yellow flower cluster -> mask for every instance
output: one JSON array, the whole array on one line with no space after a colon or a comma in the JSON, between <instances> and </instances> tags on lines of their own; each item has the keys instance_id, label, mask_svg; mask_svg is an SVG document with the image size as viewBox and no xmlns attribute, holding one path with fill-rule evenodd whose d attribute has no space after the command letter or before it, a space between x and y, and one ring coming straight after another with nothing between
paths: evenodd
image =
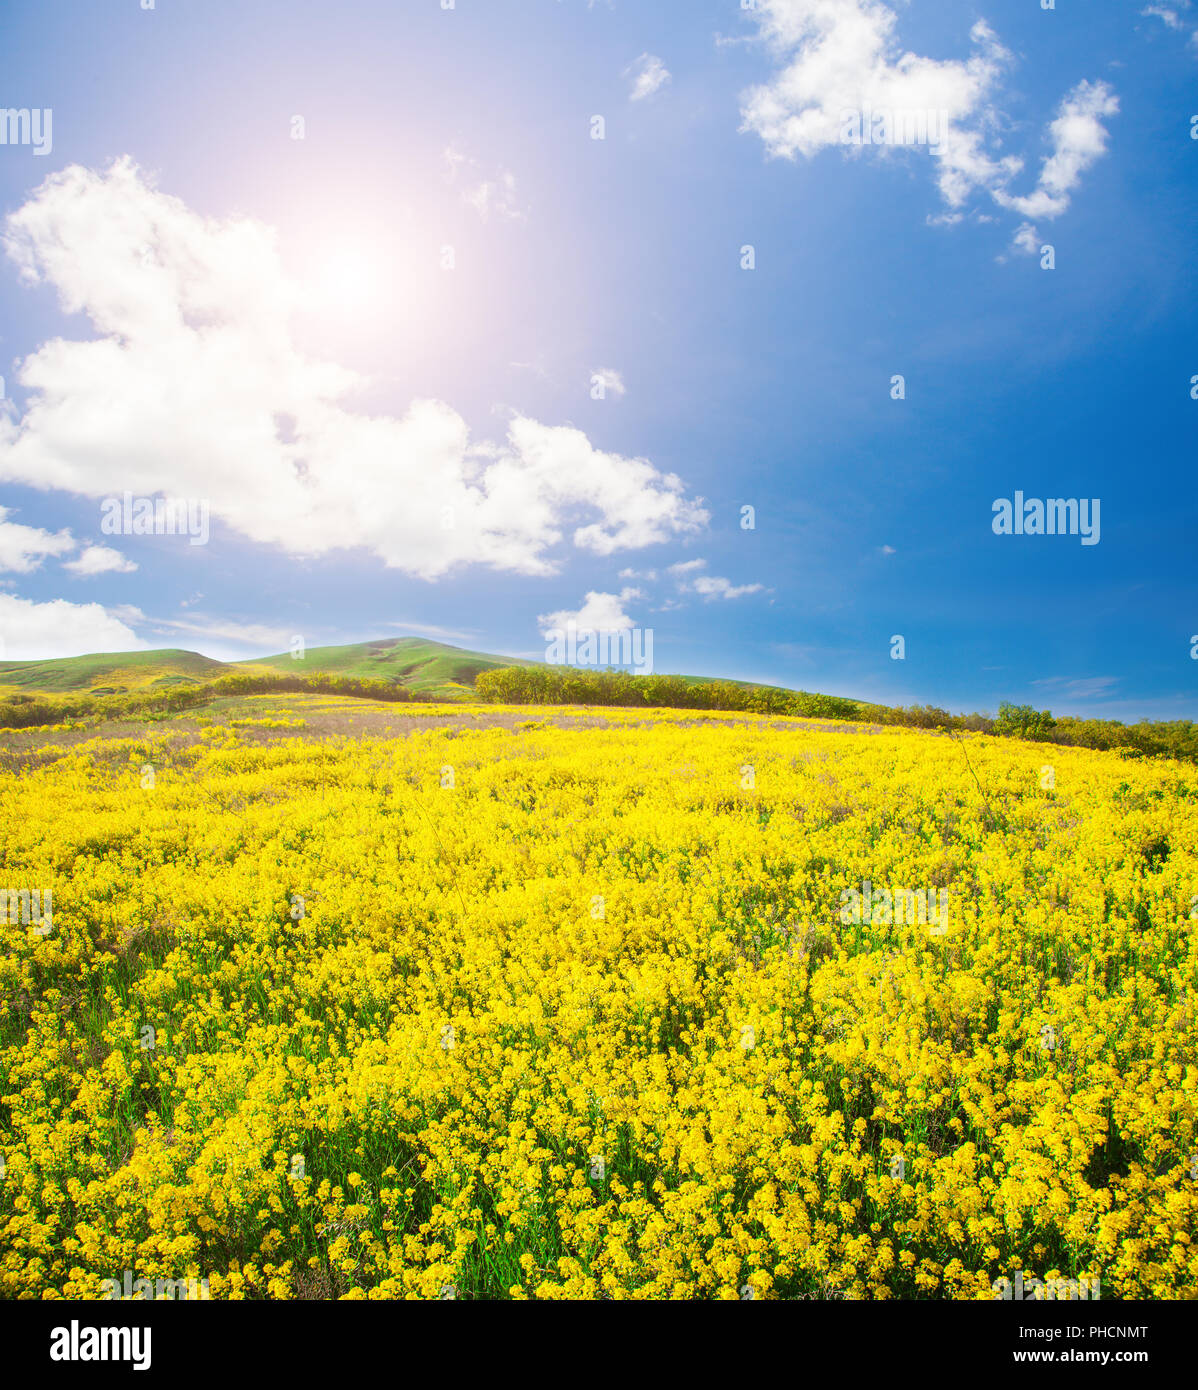
<instances>
[{"instance_id":1,"label":"yellow flower cluster","mask_svg":"<svg viewBox=\"0 0 1198 1390\"><path fill-rule=\"evenodd\" d=\"M105 1279L208 1279L212 1298L990 1298L1000 1278L1099 1279L1103 1298L1198 1295L1198 1025L1198 771L1183 765L1006 741L728 715L515 711L505 727L465 727L470 710L452 727L422 727L406 736L316 739L258 719L251 745L233 728L32 748L0 769L0 888L53 891L53 928L5 920L0 983L0 1296L96 1298ZM889 907L920 891L948 908L934 926Z\"/></svg>"}]
</instances>

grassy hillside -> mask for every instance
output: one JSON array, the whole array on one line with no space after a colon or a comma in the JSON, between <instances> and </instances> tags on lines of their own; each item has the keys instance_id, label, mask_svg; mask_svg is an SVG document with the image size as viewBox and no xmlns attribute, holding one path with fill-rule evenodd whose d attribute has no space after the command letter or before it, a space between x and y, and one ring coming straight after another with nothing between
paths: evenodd
<instances>
[{"instance_id":1,"label":"grassy hillside","mask_svg":"<svg viewBox=\"0 0 1198 1390\"><path fill-rule=\"evenodd\" d=\"M188 651L172 649L139 652L96 654L51 660L0 663L0 693L114 693L203 682L236 672L268 670L290 676L322 673L358 679L381 680L404 686L416 695L458 699L472 697L475 680L481 672L515 666L541 666L541 662L464 649L418 637L407 636L345 645L308 648L300 661L285 653L229 664ZM709 677L681 675L676 678L687 683L705 682ZM738 686L753 687L751 682L732 682Z\"/></svg>"},{"instance_id":2,"label":"grassy hillside","mask_svg":"<svg viewBox=\"0 0 1198 1390\"><path fill-rule=\"evenodd\" d=\"M470 651L417 637L399 637L343 646L308 648L302 660L293 660L289 654L262 658L243 664L252 669L265 667L286 674L325 673L362 679L391 680L421 694L463 694L471 690L479 672L508 666L538 664L520 659Z\"/></svg>"},{"instance_id":3,"label":"grassy hillside","mask_svg":"<svg viewBox=\"0 0 1198 1390\"><path fill-rule=\"evenodd\" d=\"M416 637L402 637L348 645L309 648L301 661L285 653L238 663L225 663L194 652L174 649L118 653L102 653L50 660L0 663L0 693L117 693L176 685L197 684L239 671L260 672L268 670L291 676L323 673L360 679L382 680L401 685L419 694L462 699L473 693L473 683L479 672L507 666L537 664L514 658L470 651Z\"/></svg>"},{"instance_id":4,"label":"grassy hillside","mask_svg":"<svg viewBox=\"0 0 1198 1390\"><path fill-rule=\"evenodd\" d=\"M194 652L177 649L94 654L42 661L0 662L0 687L27 692L78 692L107 693L169 685L201 683L234 669L226 664Z\"/></svg>"}]
</instances>

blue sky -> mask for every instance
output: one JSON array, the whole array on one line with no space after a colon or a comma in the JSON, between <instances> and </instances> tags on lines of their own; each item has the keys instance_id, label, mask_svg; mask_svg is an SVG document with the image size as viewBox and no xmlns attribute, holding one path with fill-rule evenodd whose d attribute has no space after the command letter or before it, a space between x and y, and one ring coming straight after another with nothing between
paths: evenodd
<instances>
[{"instance_id":1,"label":"blue sky","mask_svg":"<svg viewBox=\"0 0 1198 1390\"><path fill-rule=\"evenodd\" d=\"M870 0L652 0L468 0L354 4L225 0L61 0L52 6L10 0L0 15L0 111L51 112L51 125L10 121L0 152L0 412L0 635L9 659L175 645L226 658L414 632L494 652L539 655L554 622L652 629L655 669L732 676L885 701L994 710L1001 699L1128 719L1195 717L1198 634L1194 228L1198 220L1198 4L990 0L976 5ZM1021 491L1027 499L1098 499L1100 537L994 534L994 503ZM210 538L101 532L103 502L126 493L207 505ZM928 112L928 142L844 144L848 115Z\"/></svg>"}]
</instances>

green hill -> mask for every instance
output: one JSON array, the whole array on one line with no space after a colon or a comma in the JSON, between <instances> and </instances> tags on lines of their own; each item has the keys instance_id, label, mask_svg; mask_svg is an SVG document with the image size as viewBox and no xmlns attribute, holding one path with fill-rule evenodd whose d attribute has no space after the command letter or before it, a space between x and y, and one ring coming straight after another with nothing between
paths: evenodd
<instances>
[{"instance_id":1,"label":"green hill","mask_svg":"<svg viewBox=\"0 0 1198 1390\"><path fill-rule=\"evenodd\" d=\"M260 673L270 671L289 676L325 674L354 678L386 681L406 687L416 696L464 700L472 697L475 680L480 672L514 666L539 667L539 661L472 651L410 635L347 645L308 648L300 660L285 653L228 664L193 652L175 649L89 655L51 660L0 663L0 693L122 693L201 683L238 672ZM677 678L688 683L704 681L706 677L682 675ZM749 682L731 682L748 687Z\"/></svg>"},{"instance_id":2,"label":"green hill","mask_svg":"<svg viewBox=\"0 0 1198 1390\"><path fill-rule=\"evenodd\" d=\"M0 686L27 692L70 692L87 691L102 693L204 682L234 669L226 664L194 652L177 649L159 650L93 654L41 661L0 662Z\"/></svg>"},{"instance_id":3,"label":"green hill","mask_svg":"<svg viewBox=\"0 0 1198 1390\"><path fill-rule=\"evenodd\" d=\"M288 675L322 672L356 678L391 680L421 694L458 693L471 688L479 672L506 666L540 664L525 660L470 651L416 637L399 637L343 646L309 648L302 659L296 660L287 654L262 658L242 664L246 668L265 667Z\"/></svg>"},{"instance_id":4,"label":"green hill","mask_svg":"<svg viewBox=\"0 0 1198 1390\"><path fill-rule=\"evenodd\" d=\"M311 648L297 661L287 653L229 664L193 652L174 649L117 653L101 653L52 660L0 662L0 691L31 693L114 693L200 683L239 671L260 672L265 669L288 675L328 674L388 681L405 686L418 695L467 698L479 672L505 666L539 664L526 660L470 651L416 637L401 637L348 645Z\"/></svg>"}]
</instances>

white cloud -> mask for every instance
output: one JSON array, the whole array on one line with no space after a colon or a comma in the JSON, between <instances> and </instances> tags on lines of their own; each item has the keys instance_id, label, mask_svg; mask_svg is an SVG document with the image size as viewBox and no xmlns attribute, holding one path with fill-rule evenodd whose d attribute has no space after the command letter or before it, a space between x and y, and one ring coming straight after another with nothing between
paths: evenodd
<instances>
[{"instance_id":1,"label":"white cloud","mask_svg":"<svg viewBox=\"0 0 1198 1390\"><path fill-rule=\"evenodd\" d=\"M303 356L290 337L289 316L300 295L283 273L272 229L250 219L206 220L149 185L132 161L122 158L103 175L75 166L51 177L5 224L4 247L27 281L53 284L66 311L87 313L99 336L91 342L54 339L26 358L18 373L31 398L19 424L0 415L0 479L92 497L132 493L208 499L213 514L246 537L296 556L316 556L344 548L365 548L391 567L429 579L471 564L527 574L551 574L569 526L575 546L603 555L701 531L710 516L674 474L662 474L650 462L598 450L581 430L514 416L502 443L472 443L465 420L444 401L416 400L402 416L355 414L343 400L367 383L351 370Z\"/></svg>"},{"instance_id":2,"label":"white cloud","mask_svg":"<svg viewBox=\"0 0 1198 1390\"><path fill-rule=\"evenodd\" d=\"M1034 256L1039 253L1041 244L1039 234L1035 226L1029 222L1024 222L1017 230L1013 239L1013 246L1020 251Z\"/></svg>"},{"instance_id":3,"label":"white cloud","mask_svg":"<svg viewBox=\"0 0 1198 1390\"><path fill-rule=\"evenodd\" d=\"M108 610L96 603L76 604L60 599L38 602L0 593L0 660L44 660L77 655L82 652L110 652L144 650L148 646L120 618L136 614L138 610Z\"/></svg>"},{"instance_id":4,"label":"white cloud","mask_svg":"<svg viewBox=\"0 0 1198 1390\"><path fill-rule=\"evenodd\" d=\"M194 619L184 620L161 619L152 621L154 632L170 634L179 633L232 644L239 647L263 651L264 655L274 655L288 648L295 633L294 627L279 627L257 623L247 623L195 614Z\"/></svg>"},{"instance_id":5,"label":"white cloud","mask_svg":"<svg viewBox=\"0 0 1198 1390\"><path fill-rule=\"evenodd\" d=\"M455 641L472 641L478 638L478 632L467 632L431 625L408 621L391 621L383 624L383 626L400 630L405 635L419 634L439 640L448 639Z\"/></svg>"},{"instance_id":6,"label":"white cloud","mask_svg":"<svg viewBox=\"0 0 1198 1390\"><path fill-rule=\"evenodd\" d=\"M474 187L463 192L463 200L477 211L485 222L493 213L506 221L523 221L526 215L517 203L515 177L508 170L500 170L494 179L485 180Z\"/></svg>"},{"instance_id":7,"label":"white cloud","mask_svg":"<svg viewBox=\"0 0 1198 1390\"><path fill-rule=\"evenodd\" d=\"M120 552L110 547L99 545L88 545L77 559L65 563L64 568L82 577L91 577L105 573L129 573L138 570L137 564L129 560Z\"/></svg>"},{"instance_id":8,"label":"white cloud","mask_svg":"<svg viewBox=\"0 0 1198 1390\"><path fill-rule=\"evenodd\" d=\"M633 619L624 611L623 605L631 599L642 597L638 590L625 588L619 595L601 592L589 591L581 608L575 611L563 610L539 616L537 621L542 634L573 627L580 632L616 632L634 627Z\"/></svg>"},{"instance_id":9,"label":"white cloud","mask_svg":"<svg viewBox=\"0 0 1198 1390\"><path fill-rule=\"evenodd\" d=\"M1118 99L1105 84L1082 81L1065 98L1050 128L1053 150L1043 163L1036 190L1026 197L1011 197L1001 190L995 192L996 201L1028 218L1056 218L1068 208L1071 193L1080 181L1081 174L1106 152L1107 134L1101 118L1116 114L1119 109Z\"/></svg>"},{"instance_id":10,"label":"white cloud","mask_svg":"<svg viewBox=\"0 0 1198 1390\"><path fill-rule=\"evenodd\" d=\"M1119 682L1118 677L1108 676L1077 678L1056 677L1033 680L1031 685L1051 690L1055 696L1062 695L1067 698L1081 698L1104 697L1112 693Z\"/></svg>"},{"instance_id":11,"label":"white cloud","mask_svg":"<svg viewBox=\"0 0 1198 1390\"><path fill-rule=\"evenodd\" d=\"M730 600L763 591L763 585L757 584L736 586L728 578L705 575L698 572L706 568L707 562L701 559L679 563L669 567L669 573L674 576L680 592L692 592L710 602L719 599Z\"/></svg>"},{"instance_id":12,"label":"white cloud","mask_svg":"<svg viewBox=\"0 0 1198 1390\"><path fill-rule=\"evenodd\" d=\"M482 177L480 162L465 154L457 145L451 144L446 150L447 179L452 183L462 176L467 185L461 191L462 202L475 209L484 222L494 214L505 221L525 221L526 213L518 203L516 179L511 171L501 167L490 177Z\"/></svg>"},{"instance_id":13,"label":"white cloud","mask_svg":"<svg viewBox=\"0 0 1198 1390\"><path fill-rule=\"evenodd\" d=\"M846 112L923 113L940 136L926 145L936 165L936 181L949 215L935 221L950 221L978 190L1003 202L1008 185L1024 166L1018 155L999 153L998 140L1006 119L996 103L1013 57L983 20L970 29L970 52L965 58L933 59L903 49L898 38L898 14L883 0L759 0L755 13L761 34L777 64L770 80L749 90L743 98L741 130L758 133L771 156L793 158L837 146L858 157L867 150L884 157L915 142L905 134L893 143L849 145L844 142ZM1080 121L1117 110L1108 89L1083 83L1065 100L1086 108L1090 93L1100 94L1094 110L1070 114L1063 108L1052 128L1058 151L1046 164L1038 193L1028 201L1054 210L1025 215L1055 215L1064 209L1077 176L1104 148L1090 123L1081 131ZM1082 156L1082 149L1095 151L1090 159Z\"/></svg>"},{"instance_id":14,"label":"white cloud","mask_svg":"<svg viewBox=\"0 0 1198 1390\"><path fill-rule=\"evenodd\" d=\"M624 75L632 78L631 101L640 101L652 96L671 80L671 76L660 57L645 52L625 70Z\"/></svg>"},{"instance_id":15,"label":"white cloud","mask_svg":"<svg viewBox=\"0 0 1198 1390\"><path fill-rule=\"evenodd\" d=\"M627 389L621 373L617 370L612 368L598 368L591 373L592 390L597 386L602 386L605 392L613 394L619 398L625 397Z\"/></svg>"},{"instance_id":16,"label":"white cloud","mask_svg":"<svg viewBox=\"0 0 1198 1390\"><path fill-rule=\"evenodd\" d=\"M1176 9L1158 5L1149 5L1140 12L1143 16L1160 18L1170 29L1179 30L1183 27L1180 15Z\"/></svg>"},{"instance_id":17,"label":"white cloud","mask_svg":"<svg viewBox=\"0 0 1198 1390\"><path fill-rule=\"evenodd\" d=\"M0 506L0 571L28 574L36 570L47 556L58 556L73 551L77 543L66 529L54 534L41 529L7 521L7 517L12 514L11 510Z\"/></svg>"},{"instance_id":18,"label":"white cloud","mask_svg":"<svg viewBox=\"0 0 1198 1390\"><path fill-rule=\"evenodd\" d=\"M691 586L695 592L709 601L716 599L730 600L763 591L763 585L757 584L735 586L727 578L711 576L699 576L693 582Z\"/></svg>"},{"instance_id":19,"label":"white cloud","mask_svg":"<svg viewBox=\"0 0 1198 1390\"><path fill-rule=\"evenodd\" d=\"M1191 8L1191 0L1177 0L1173 6L1159 5L1149 5L1141 11L1142 16L1159 18L1170 29L1176 32L1183 32L1192 21ZM1189 42L1192 47L1198 48L1198 27L1190 29Z\"/></svg>"}]
</instances>

